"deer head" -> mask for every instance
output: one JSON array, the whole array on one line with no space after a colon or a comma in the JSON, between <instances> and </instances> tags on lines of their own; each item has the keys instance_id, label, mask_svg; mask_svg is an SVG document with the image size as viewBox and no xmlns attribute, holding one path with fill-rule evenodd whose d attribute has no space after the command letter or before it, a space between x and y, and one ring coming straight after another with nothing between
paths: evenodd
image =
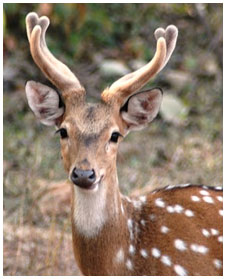
<instances>
[{"instance_id":1,"label":"deer head","mask_svg":"<svg viewBox=\"0 0 226 279\"><path fill-rule=\"evenodd\" d=\"M175 47L178 33L177 28L172 25L168 26L165 30L159 27L155 32L155 37L157 41L156 52L152 60L147 64L135 72L126 75L115 82L101 94L101 101L97 104L90 104L86 103L85 94L85 90L76 77L69 69L69 68L54 57L49 51L45 41L45 34L49 23L49 19L43 15L40 19L36 13L29 13L26 18L27 34L30 45L31 54L35 62L44 74L60 91L60 95L53 89L40 83L32 81L27 82L26 87L26 93L29 105L36 116L44 125L56 125L61 138L61 150L64 166L69 175L70 180L77 186L91 192L96 192L107 179L117 180L116 169L116 156L119 142L132 130L141 129L155 118L159 110L162 98L162 89L156 88L140 92L137 91L140 89L166 65Z\"/></svg>"}]
</instances>

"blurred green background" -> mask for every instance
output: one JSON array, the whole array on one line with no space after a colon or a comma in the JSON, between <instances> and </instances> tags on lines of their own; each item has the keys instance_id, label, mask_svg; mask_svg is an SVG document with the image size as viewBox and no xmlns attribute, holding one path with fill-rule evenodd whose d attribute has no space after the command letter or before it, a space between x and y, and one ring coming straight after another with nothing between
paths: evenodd
<instances>
[{"instance_id":1,"label":"blurred green background","mask_svg":"<svg viewBox=\"0 0 226 279\"><path fill-rule=\"evenodd\" d=\"M67 177L61 164L59 138L54 135L54 128L48 128L38 123L29 108L25 96L24 87L27 80L34 80L47 83L40 71L31 59L25 26L25 17L28 12L34 11L41 15L47 15L50 19L51 23L47 33L47 44L56 57L67 64L85 87L90 100L98 99L102 90L123 75L138 68L152 58L155 51L155 40L153 34L156 28L174 24L178 27L179 31L177 46L166 68L154 79L149 82L148 87L160 86L165 91L163 104L158 118L145 130L131 133L120 147L118 158L118 172L122 192L128 194L132 192L139 193L169 184L190 183L213 185L222 185L222 109L223 97L222 82L223 4L46 4L42 4L4 4L4 144L4 275L75 275L80 274L74 262L71 244L70 221L70 190L68 184L63 183Z\"/></svg>"}]
</instances>

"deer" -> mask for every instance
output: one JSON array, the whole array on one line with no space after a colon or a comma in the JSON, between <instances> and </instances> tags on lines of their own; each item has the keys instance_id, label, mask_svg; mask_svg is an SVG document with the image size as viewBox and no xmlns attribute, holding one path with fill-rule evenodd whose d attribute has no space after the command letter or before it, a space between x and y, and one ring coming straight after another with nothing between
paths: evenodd
<instances>
[{"instance_id":1,"label":"deer","mask_svg":"<svg viewBox=\"0 0 226 279\"><path fill-rule=\"evenodd\" d=\"M175 48L178 35L178 30L176 26L170 25L166 28L157 28L154 34L156 39L156 51L151 61L139 69L120 78L102 92L100 101L96 103L87 103L85 90L77 78L66 65L59 61L49 50L45 39L46 31L50 22L48 17L44 16L39 17L36 13L32 12L26 16L26 27L30 50L33 59L42 72L57 90L35 81L27 81L25 88L28 104L39 121L48 126L55 126L60 137L62 161L71 184L71 210L72 240L75 259L83 275L150 275L154 276L223 275L223 188L219 186L212 186L188 184L169 185L156 189L145 195L128 197L120 193L116 164L117 152L119 144L130 131L143 129L157 116L163 96L160 87L139 91L152 78L163 69L169 60Z\"/></svg>"}]
</instances>

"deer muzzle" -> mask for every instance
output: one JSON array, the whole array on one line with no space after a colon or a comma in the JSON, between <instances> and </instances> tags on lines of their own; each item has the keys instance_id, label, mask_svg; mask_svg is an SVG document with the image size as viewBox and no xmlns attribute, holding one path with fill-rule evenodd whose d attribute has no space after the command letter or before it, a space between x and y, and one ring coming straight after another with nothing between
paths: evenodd
<instances>
[{"instance_id":1,"label":"deer muzzle","mask_svg":"<svg viewBox=\"0 0 226 279\"><path fill-rule=\"evenodd\" d=\"M95 183L96 179L96 175L94 169L88 170L84 170L76 168L74 168L72 172L70 177L72 182L77 186L84 189L89 190L93 189L95 188L97 183Z\"/></svg>"}]
</instances>

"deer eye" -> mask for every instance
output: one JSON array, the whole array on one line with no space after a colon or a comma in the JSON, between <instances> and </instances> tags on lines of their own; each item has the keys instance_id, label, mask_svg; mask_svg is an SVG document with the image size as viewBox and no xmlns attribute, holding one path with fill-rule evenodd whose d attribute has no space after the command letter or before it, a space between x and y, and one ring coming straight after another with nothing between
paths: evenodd
<instances>
[{"instance_id":1,"label":"deer eye","mask_svg":"<svg viewBox=\"0 0 226 279\"><path fill-rule=\"evenodd\" d=\"M67 130L64 128L60 128L60 129L56 131L56 133L60 133L61 138L63 139L68 137Z\"/></svg>"},{"instance_id":2,"label":"deer eye","mask_svg":"<svg viewBox=\"0 0 226 279\"><path fill-rule=\"evenodd\" d=\"M110 139L111 142L117 143L118 141L119 136L123 136L118 132L113 132Z\"/></svg>"}]
</instances>

